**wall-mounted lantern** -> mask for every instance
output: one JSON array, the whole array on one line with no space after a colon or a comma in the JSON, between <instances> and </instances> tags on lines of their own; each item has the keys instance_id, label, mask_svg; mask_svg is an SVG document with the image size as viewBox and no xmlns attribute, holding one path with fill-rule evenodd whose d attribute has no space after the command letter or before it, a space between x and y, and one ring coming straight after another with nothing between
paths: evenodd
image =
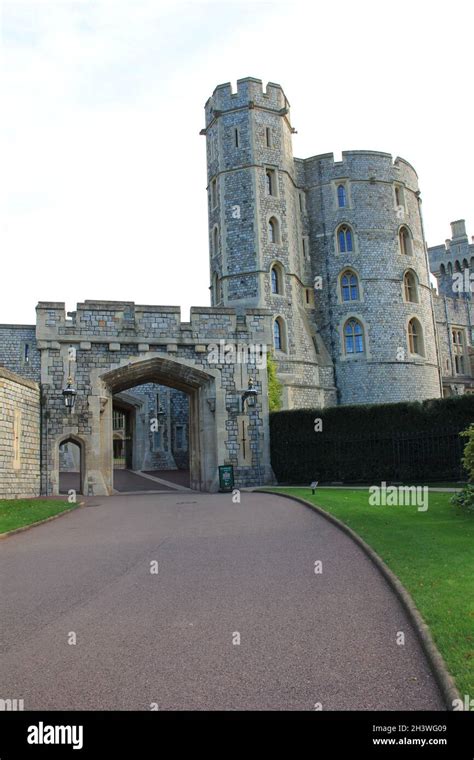
<instances>
[{"instance_id":1,"label":"wall-mounted lantern","mask_svg":"<svg viewBox=\"0 0 474 760\"><path fill-rule=\"evenodd\" d=\"M242 395L242 411L245 411L245 402L247 401L248 407L255 407L258 393L257 389L254 386L254 382L252 378L249 378L248 383L248 388Z\"/></svg>"},{"instance_id":2,"label":"wall-mounted lantern","mask_svg":"<svg viewBox=\"0 0 474 760\"><path fill-rule=\"evenodd\" d=\"M63 389L62 393L64 400L65 406L70 414L71 413L76 401L77 391L72 385L72 376L68 376L67 385L65 389Z\"/></svg>"}]
</instances>

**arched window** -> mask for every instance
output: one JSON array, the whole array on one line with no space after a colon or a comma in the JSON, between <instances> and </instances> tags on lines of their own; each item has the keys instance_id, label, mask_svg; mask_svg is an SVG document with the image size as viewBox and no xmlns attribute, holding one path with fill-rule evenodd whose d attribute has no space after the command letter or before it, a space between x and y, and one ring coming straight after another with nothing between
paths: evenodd
<instances>
[{"instance_id":1,"label":"arched window","mask_svg":"<svg viewBox=\"0 0 474 760\"><path fill-rule=\"evenodd\" d=\"M344 324L344 346L346 354L359 354L364 353L364 334L362 325L357 319L351 318Z\"/></svg>"},{"instance_id":2,"label":"arched window","mask_svg":"<svg viewBox=\"0 0 474 760\"><path fill-rule=\"evenodd\" d=\"M212 241L213 255L217 255L219 251L219 235L218 228L216 225L213 229L213 237Z\"/></svg>"},{"instance_id":3,"label":"arched window","mask_svg":"<svg viewBox=\"0 0 474 760\"><path fill-rule=\"evenodd\" d=\"M346 207L346 190L345 185L341 184L337 187L338 205L341 208Z\"/></svg>"},{"instance_id":4,"label":"arched window","mask_svg":"<svg viewBox=\"0 0 474 760\"><path fill-rule=\"evenodd\" d=\"M343 301L358 301L360 297L359 294L359 283L357 275L351 270L345 270L341 276L341 295Z\"/></svg>"},{"instance_id":5,"label":"arched window","mask_svg":"<svg viewBox=\"0 0 474 760\"><path fill-rule=\"evenodd\" d=\"M408 344L410 353L418 355L424 355L423 340L422 328L420 322L416 318L412 318L408 324Z\"/></svg>"},{"instance_id":6,"label":"arched window","mask_svg":"<svg viewBox=\"0 0 474 760\"><path fill-rule=\"evenodd\" d=\"M446 272L446 269L444 264L441 264L440 267L440 274L443 276L445 276Z\"/></svg>"},{"instance_id":7,"label":"arched window","mask_svg":"<svg viewBox=\"0 0 474 760\"><path fill-rule=\"evenodd\" d=\"M279 225L278 221L275 217L271 217L268 221L268 236L269 242L274 243L279 243Z\"/></svg>"},{"instance_id":8,"label":"arched window","mask_svg":"<svg viewBox=\"0 0 474 760\"><path fill-rule=\"evenodd\" d=\"M465 269L469 268L469 264L466 258L462 261L463 269Z\"/></svg>"},{"instance_id":9,"label":"arched window","mask_svg":"<svg viewBox=\"0 0 474 760\"><path fill-rule=\"evenodd\" d=\"M285 349L285 332L284 325L283 321L281 317L277 317L274 321L273 329L274 349L284 351Z\"/></svg>"},{"instance_id":10,"label":"arched window","mask_svg":"<svg viewBox=\"0 0 474 760\"><path fill-rule=\"evenodd\" d=\"M447 269L448 270L448 274L452 275L453 271L452 263L450 262L448 262Z\"/></svg>"},{"instance_id":11,"label":"arched window","mask_svg":"<svg viewBox=\"0 0 474 760\"><path fill-rule=\"evenodd\" d=\"M416 278L414 272L409 269L404 275L404 297L407 302L418 302L418 298Z\"/></svg>"},{"instance_id":12,"label":"arched window","mask_svg":"<svg viewBox=\"0 0 474 760\"><path fill-rule=\"evenodd\" d=\"M454 270L456 272L461 272L461 265L459 261L457 260L455 261Z\"/></svg>"},{"instance_id":13,"label":"arched window","mask_svg":"<svg viewBox=\"0 0 474 760\"><path fill-rule=\"evenodd\" d=\"M275 264L271 269L271 290L272 294L282 294L282 282L281 271L279 266Z\"/></svg>"},{"instance_id":14,"label":"arched window","mask_svg":"<svg viewBox=\"0 0 474 760\"><path fill-rule=\"evenodd\" d=\"M411 236L409 231L407 227L404 226L399 229L399 242L400 252L404 255L410 255L412 252Z\"/></svg>"},{"instance_id":15,"label":"arched window","mask_svg":"<svg viewBox=\"0 0 474 760\"><path fill-rule=\"evenodd\" d=\"M353 251L353 236L351 228L347 225L343 225L339 227L337 235L339 252L344 253Z\"/></svg>"}]
</instances>

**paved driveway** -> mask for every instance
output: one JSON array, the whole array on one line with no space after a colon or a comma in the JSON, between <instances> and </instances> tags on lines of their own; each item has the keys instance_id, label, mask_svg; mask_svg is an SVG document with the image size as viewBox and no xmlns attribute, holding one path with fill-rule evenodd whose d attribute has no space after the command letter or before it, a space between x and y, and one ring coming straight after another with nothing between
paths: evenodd
<instances>
[{"instance_id":1,"label":"paved driveway","mask_svg":"<svg viewBox=\"0 0 474 760\"><path fill-rule=\"evenodd\" d=\"M230 495L199 495L192 492L88 499L88 505L65 517L0 542L1 600L1 698L24 698L25 709L147 709L154 702L162 709L246 709L311 710L320 702L323 709L444 709L436 685L401 605L368 559L345 534L305 507L274 495L242 493L242 504L233 504ZM406 646L397 646L397 632L405 632ZM314 574L316 561L322 561L322 574ZM154 561L158 561L158 575L149 571ZM78 638L75 646L67 642L72 632Z\"/></svg>"}]
</instances>

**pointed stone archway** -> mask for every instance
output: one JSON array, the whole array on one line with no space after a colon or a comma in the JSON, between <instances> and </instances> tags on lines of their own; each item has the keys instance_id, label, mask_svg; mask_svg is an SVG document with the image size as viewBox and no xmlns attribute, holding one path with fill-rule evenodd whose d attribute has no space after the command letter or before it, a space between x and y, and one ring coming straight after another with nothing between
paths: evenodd
<instances>
[{"instance_id":1,"label":"pointed stone archway","mask_svg":"<svg viewBox=\"0 0 474 760\"><path fill-rule=\"evenodd\" d=\"M217 391L216 385L220 378L220 371L199 368L192 361L157 356L142 360L138 358L96 376L93 386L93 397L90 401L95 408L91 441L91 454L88 469L88 479L94 483L94 494L113 494L113 454L112 401L113 395L145 383L154 383L178 389L189 395L190 488L201 491L216 491L218 483L218 429L224 426L225 408L221 397L221 403L216 403L216 397L221 396Z\"/></svg>"},{"instance_id":2,"label":"pointed stone archway","mask_svg":"<svg viewBox=\"0 0 474 760\"><path fill-rule=\"evenodd\" d=\"M79 436L73 432L71 432L56 436L54 443L54 473L57 474L57 493L65 493L69 491L69 488L61 489L60 459L60 447L64 444L71 443L79 448L79 468L78 479L79 486L78 491L75 484L72 490L76 490L80 494L86 494L86 469L87 465L86 442Z\"/></svg>"}]
</instances>

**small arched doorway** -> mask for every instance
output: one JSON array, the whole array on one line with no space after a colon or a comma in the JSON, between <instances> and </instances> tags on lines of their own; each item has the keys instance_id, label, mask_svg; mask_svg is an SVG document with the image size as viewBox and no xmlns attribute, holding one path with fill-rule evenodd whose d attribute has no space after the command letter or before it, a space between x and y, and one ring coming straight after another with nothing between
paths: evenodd
<instances>
[{"instance_id":1,"label":"small arched doorway","mask_svg":"<svg viewBox=\"0 0 474 760\"><path fill-rule=\"evenodd\" d=\"M85 468L84 445L80 438L70 435L59 442L58 446L59 468L59 494L69 493L72 490L80 494L84 494L84 476Z\"/></svg>"}]
</instances>

